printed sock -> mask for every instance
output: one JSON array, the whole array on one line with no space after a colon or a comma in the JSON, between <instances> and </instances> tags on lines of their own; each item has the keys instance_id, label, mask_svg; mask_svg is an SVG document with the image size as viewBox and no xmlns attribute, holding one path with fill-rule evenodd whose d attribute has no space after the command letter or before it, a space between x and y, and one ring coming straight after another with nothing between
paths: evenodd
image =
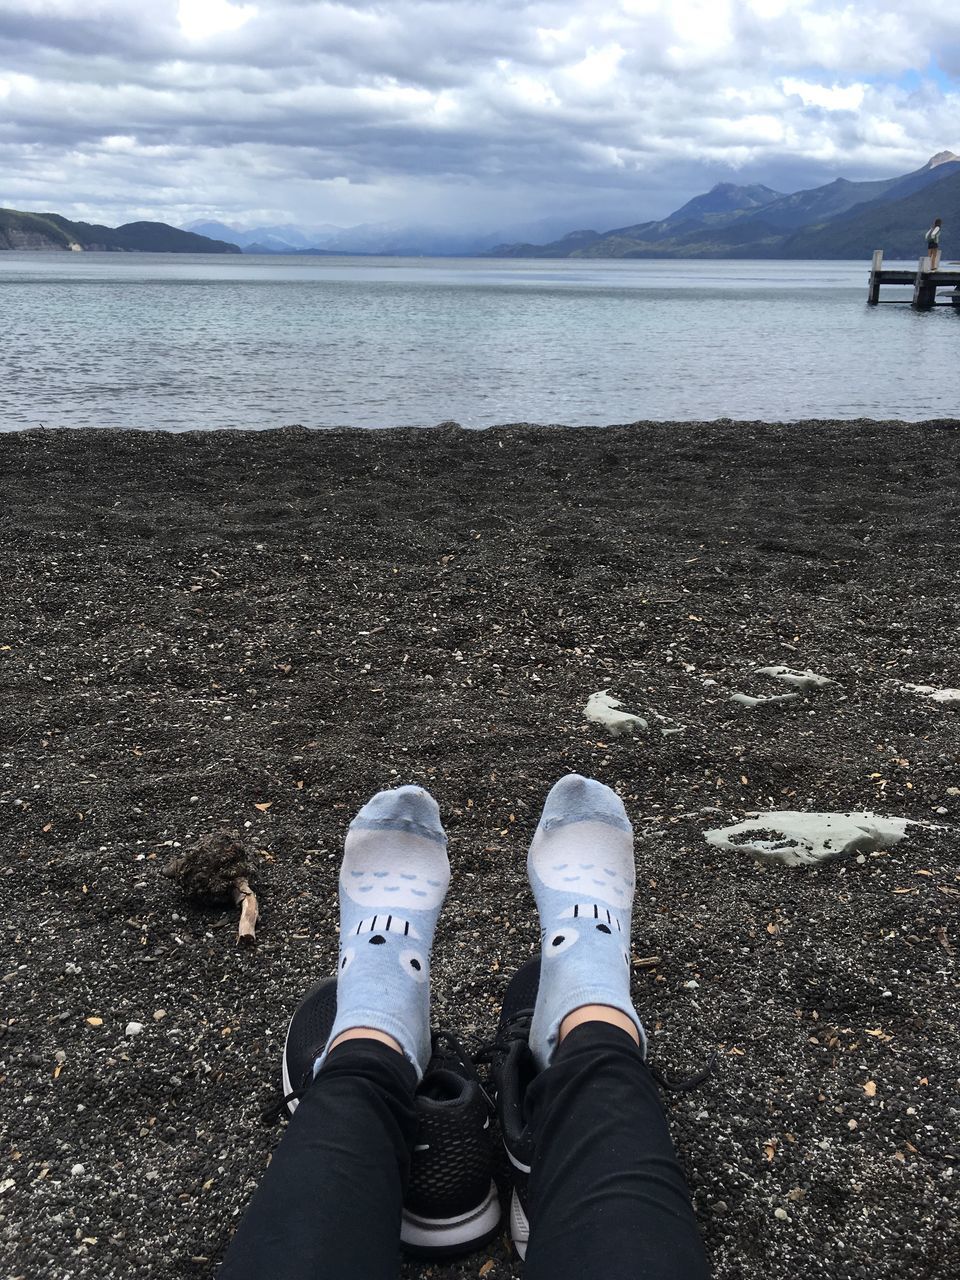
<instances>
[{"instance_id":1,"label":"printed sock","mask_svg":"<svg viewBox=\"0 0 960 1280\"><path fill-rule=\"evenodd\" d=\"M377 794L361 809L349 827L340 874L340 942L337 991L337 1015L327 1044L346 1030L361 1027L377 1029L396 1039L421 1076L430 1056L429 1001L429 969L434 930L450 877L445 835L435 799L421 787L405 786ZM315 1071L321 1067L327 1051L316 1060Z\"/></svg>"},{"instance_id":2,"label":"printed sock","mask_svg":"<svg viewBox=\"0 0 960 1280\"><path fill-rule=\"evenodd\" d=\"M635 880L632 828L620 798L605 785L573 773L560 780L549 793L528 854L528 874L540 914L542 955L539 988L531 1027L530 1048L540 1068L547 1066L557 1045L560 1025L568 1014L587 1004L612 1006L629 1016L638 1029L644 1054L647 1039L630 997L630 933Z\"/></svg>"}]
</instances>

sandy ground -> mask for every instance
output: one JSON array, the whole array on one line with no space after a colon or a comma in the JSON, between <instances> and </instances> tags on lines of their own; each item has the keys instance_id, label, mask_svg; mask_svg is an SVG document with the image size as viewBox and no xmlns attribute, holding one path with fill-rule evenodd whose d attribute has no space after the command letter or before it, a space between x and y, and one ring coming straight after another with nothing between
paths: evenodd
<instances>
[{"instance_id":1,"label":"sandy ground","mask_svg":"<svg viewBox=\"0 0 960 1280\"><path fill-rule=\"evenodd\" d=\"M276 1085L285 1022L303 990L334 962L338 852L349 816L378 787L415 780L438 796L450 836L454 883L440 926L433 969L436 1018L468 1037L490 1034L505 980L537 941L523 860L546 788L566 770L588 772L620 790L638 829L634 946L635 994L663 1069L682 1074L717 1052L719 1070L695 1095L667 1097L668 1114L720 1280L943 1279L960 1271L960 1044L957 1027L959 713L899 690L899 681L959 686L957 521L960 438L954 424L814 423L784 427L724 422L569 430L552 428L253 434L28 433L0 435L0 808L4 902L0 1037L0 1271L3 1277L209 1277L280 1134L257 1117ZM809 873L707 848L702 831L756 808L871 809L928 822L894 850ZM233 915L186 905L160 870L171 850L222 824L240 825L260 849L261 943L253 953L236 948ZM754 668L780 662L821 670L840 683L792 704L747 711L728 695L779 691ZM580 716L587 695L608 686L654 727L636 738L608 738ZM407 1266L410 1277L519 1276L502 1241L454 1267Z\"/></svg>"}]
</instances>

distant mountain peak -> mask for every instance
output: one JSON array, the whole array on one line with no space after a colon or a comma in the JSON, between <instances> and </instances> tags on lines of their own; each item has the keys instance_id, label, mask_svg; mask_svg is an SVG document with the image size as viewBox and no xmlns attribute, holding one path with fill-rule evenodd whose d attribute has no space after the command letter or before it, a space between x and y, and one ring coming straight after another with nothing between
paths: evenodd
<instances>
[{"instance_id":1,"label":"distant mountain peak","mask_svg":"<svg viewBox=\"0 0 960 1280\"><path fill-rule=\"evenodd\" d=\"M754 211L782 197L783 194L761 184L743 186L730 182L721 182L714 185L708 193L695 197L669 215L665 221L673 223L688 220L714 220L719 216L740 214Z\"/></svg>"},{"instance_id":2,"label":"distant mountain peak","mask_svg":"<svg viewBox=\"0 0 960 1280\"><path fill-rule=\"evenodd\" d=\"M928 169L932 169L946 163L953 162L960 160L960 156L948 150L944 150L932 156L923 168Z\"/></svg>"}]
</instances>

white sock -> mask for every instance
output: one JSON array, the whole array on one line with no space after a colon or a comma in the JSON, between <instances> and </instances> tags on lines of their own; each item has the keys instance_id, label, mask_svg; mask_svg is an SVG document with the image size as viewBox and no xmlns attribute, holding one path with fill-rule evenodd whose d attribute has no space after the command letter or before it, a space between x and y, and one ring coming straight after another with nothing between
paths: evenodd
<instances>
[{"instance_id":1,"label":"white sock","mask_svg":"<svg viewBox=\"0 0 960 1280\"><path fill-rule=\"evenodd\" d=\"M630 937L635 878L632 828L620 798L605 785L573 773L560 780L549 793L528 855L528 874L540 914L542 955L539 988L531 1027L530 1048L541 1069L548 1064L558 1042L560 1025L568 1014L585 1005L606 1005L620 1010L636 1024L644 1053L647 1039L630 997Z\"/></svg>"},{"instance_id":2,"label":"white sock","mask_svg":"<svg viewBox=\"0 0 960 1280\"><path fill-rule=\"evenodd\" d=\"M349 827L340 874L340 944L337 992L337 1015L328 1043L347 1030L360 1027L376 1029L392 1036L422 1076L430 1055L429 1002L430 959L436 922L448 887L450 873L444 833L436 801L421 787L406 786L376 794L360 811ZM315 1071L322 1065L326 1052L317 1060Z\"/></svg>"}]
</instances>

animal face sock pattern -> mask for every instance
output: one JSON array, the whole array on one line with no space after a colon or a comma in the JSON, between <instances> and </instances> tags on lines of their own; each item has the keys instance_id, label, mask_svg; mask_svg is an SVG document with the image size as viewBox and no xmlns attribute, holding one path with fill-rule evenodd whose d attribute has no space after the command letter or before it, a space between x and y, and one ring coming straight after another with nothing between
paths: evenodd
<instances>
[{"instance_id":1,"label":"animal face sock pattern","mask_svg":"<svg viewBox=\"0 0 960 1280\"><path fill-rule=\"evenodd\" d=\"M450 878L446 838L435 799L421 787L405 786L376 794L360 811L349 827L340 874L340 942L337 991L337 1013L328 1044L345 1031L364 1026L382 1031L396 1039L421 1076L430 1056L429 1009L429 970L434 931ZM326 1052L315 1063L315 1072L322 1065Z\"/></svg>"},{"instance_id":2,"label":"animal face sock pattern","mask_svg":"<svg viewBox=\"0 0 960 1280\"><path fill-rule=\"evenodd\" d=\"M645 1054L647 1039L630 997L630 932L635 880L632 828L621 800L610 788L573 773L560 780L549 793L529 851L527 869L540 916L542 957L540 980L529 1045L540 1068L547 1066L558 1042L560 1023L573 1010L594 1003L622 1010L636 1025Z\"/></svg>"}]
</instances>

